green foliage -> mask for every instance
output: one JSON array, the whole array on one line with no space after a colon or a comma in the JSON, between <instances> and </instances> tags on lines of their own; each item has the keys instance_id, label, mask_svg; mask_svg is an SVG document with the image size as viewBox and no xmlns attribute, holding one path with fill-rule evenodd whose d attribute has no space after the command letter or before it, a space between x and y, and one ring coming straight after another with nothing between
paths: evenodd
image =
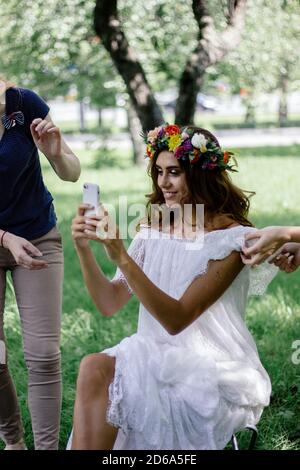
<instances>
[{"instance_id":1,"label":"green foliage","mask_svg":"<svg viewBox=\"0 0 300 470\"><path fill-rule=\"evenodd\" d=\"M136 52L145 70L148 79L153 88L158 91L163 90L171 86L176 86L185 64L189 55L196 45L198 30L192 11L192 0L175 2L170 0L150 0L146 2L138 2L134 0L119 0L120 17L124 26L125 32L130 44Z\"/></svg>"},{"instance_id":2,"label":"green foliage","mask_svg":"<svg viewBox=\"0 0 300 470\"><path fill-rule=\"evenodd\" d=\"M42 0L31 2L29 9L27 1L8 0L1 8L0 25L0 41L1 45L0 64L1 72L21 86L35 87L41 94L49 99L67 93L71 85L77 85L77 99L90 98L93 104L100 106L114 106L117 91L123 91L123 85L115 72L110 59L104 48L99 45L99 40L95 35L93 28L93 18L94 0L70 0L62 2L58 0L49 0L46 7Z\"/></svg>"},{"instance_id":3,"label":"green foliage","mask_svg":"<svg viewBox=\"0 0 300 470\"><path fill-rule=\"evenodd\" d=\"M238 47L227 55L221 63L209 70L207 81L219 77L228 82L233 93L237 93L242 89L242 96L247 106L252 102L254 106L258 93L273 91L279 87L280 77L283 73L287 75L291 84L290 89L297 88L300 77L298 63L299 50L298 39L300 32L300 12L298 0L288 0L284 2L280 0L258 0L248 2L245 26L241 41Z\"/></svg>"},{"instance_id":4,"label":"green foliage","mask_svg":"<svg viewBox=\"0 0 300 470\"><path fill-rule=\"evenodd\" d=\"M27 1L7 0L1 5L0 28L0 71L19 84L35 88L48 98L66 94L72 84L77 86L77 99L88 97L95 106L115 106L118 94L126 95L124 86L101 42L95 35L93 28L93 12L95 1L69 0L62 2L58 0L49 0L46 7L42 0L30 1L30 8ZM281 75L288 75L292 88L296 89L299 81L298 52L298 42L300 19L298 0L257 0L248 2L246 21L242 40L239 46L224 59L222 63L207 70L205 90L211 89L216 79L221 78L227 82L234 93L243 88L245 102L248 106L255 105L256 95L262 91L269 91L278 88ZM196 45L199 35L199 30L193 15L191 1L151 0L145 2L141 0L119 0L118 4L120 19L129 42L145 70L148 79L155 92L176 87L185 64ZM226 27L227 0L208 0L208 9L214 20L216 30L221 31Z\"/></svg>"}]
</instances>

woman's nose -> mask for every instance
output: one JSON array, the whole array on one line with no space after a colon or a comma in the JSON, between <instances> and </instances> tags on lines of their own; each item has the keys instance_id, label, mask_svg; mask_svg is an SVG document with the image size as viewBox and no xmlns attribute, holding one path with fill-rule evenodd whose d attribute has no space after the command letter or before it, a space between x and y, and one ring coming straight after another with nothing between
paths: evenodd
<instances>
[{"instance_id":1,"label":"woman's nose","mask_svg":"<svg viewBox=\"0 0 300 470\"><path fill-rule=\"evenodd\" d=\"M166 174L165 174L161 176L161 187L168 187L169 185L168 175Z\"/></svg>"}]
</instances>

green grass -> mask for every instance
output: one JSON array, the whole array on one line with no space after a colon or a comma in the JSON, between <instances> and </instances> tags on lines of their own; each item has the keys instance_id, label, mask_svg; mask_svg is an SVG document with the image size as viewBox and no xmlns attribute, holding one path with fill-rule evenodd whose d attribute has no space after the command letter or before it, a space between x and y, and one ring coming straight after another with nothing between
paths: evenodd
<instances>
[{"instance_id":1,"label":"green grass","mask_svg":"<svg viewBox=\"0 0 300 470\"><path fill-rule=\"evenodd\" d=\"M60 182L43 159L43 167L46 184L53 194L64 240L65 262L65 275L62 332L63 383L64 387L60 447L64 448L71 428L76 376L81 358L89 353L100 351L115 344L136 330L138 310L138 301L134 296L116 317L109 318L101 317L93 305L84 287L78 260L74 251L70 235L70 224L80 200L82 183L88 181L101 183L103 202L117 203L119 194L126 194L131 202L142 202L150 187L145 171L131 166L128 153L122 157L122 168L108 167L109 161L99 165L99 153L90 151L80 153L83 170L79 181L75 184ZM273 386L271 406L266 409L259 424L258 449L300 449L300 430L299 426L300 404L300 365L293 365L291 361L293 341L300 339L300 270L290 275L279 274L272 283L264 297L250 299L247 312L247 323L256 341L262 362L270 375ZM252 202L252 219L257 226L288 224L299 225L300 192L298 187L300 170L300 146L270 147L256 149L241 149L239 161L239 173L234 176L234 181L243 188L257 192ZM30 422L26 401L26 375L21 345L19 320L12 289L8 287L5 316L6 320L5 330L10 354L10 368L15 381L22 409L28 447L32 448L33 444ZM95 254L105 274L111 277L116 269L107 259L101 246L97 244Z\"/></svg>"}]
</instances>

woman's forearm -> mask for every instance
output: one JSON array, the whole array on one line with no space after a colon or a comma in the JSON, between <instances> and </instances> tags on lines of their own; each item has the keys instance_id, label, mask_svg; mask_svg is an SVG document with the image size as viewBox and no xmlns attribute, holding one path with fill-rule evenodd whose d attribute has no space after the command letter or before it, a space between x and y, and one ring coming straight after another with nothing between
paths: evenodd
<instances>
[{"instance_id":1,"label":"woman's forearm","mask_svg":"<svg viewBox=\"0 0 300 470\"><path fill-rule=\"evenodd\" d=\"M62 147L62 154L58 156L55 160L53 157L49 160L53 168L56 173L62 180L76 182L80 175L81 171L79 159L75 155L68 147L65 143Z\"/></svg>"},{"instance_id":2,"label":"woman's forearm","mask_svg":"<svg viewBox=\"0 0 300 470\"><path fill-rule=\"evenodd\" d=\"M90 247L89 246L84 248L78 247L76 249L80 262L81 268L86 286L98 310L105 316L111 316L116 310L115 285L107 278L99 267L97 263Z\"/></svg>"}]
</instances>

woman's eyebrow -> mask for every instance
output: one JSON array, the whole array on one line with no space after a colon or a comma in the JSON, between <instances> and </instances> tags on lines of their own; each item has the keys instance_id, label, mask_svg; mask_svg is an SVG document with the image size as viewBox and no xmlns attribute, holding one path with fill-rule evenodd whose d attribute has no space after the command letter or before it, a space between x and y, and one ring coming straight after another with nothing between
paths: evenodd
<instances>
[{"instance_id":1,"label":"woman's eyebrow","mask_svg":"<svg viewBox=\"0 0 300 470\"><path fill-rule=\"evenodd\" d=\"M181 167L177 166L169 166L165 168L168 169L175 169L173 168L178 169ZM161 168L159 165L156 165L156 168L162 169Z\"/></svg>"}]
</instances>

